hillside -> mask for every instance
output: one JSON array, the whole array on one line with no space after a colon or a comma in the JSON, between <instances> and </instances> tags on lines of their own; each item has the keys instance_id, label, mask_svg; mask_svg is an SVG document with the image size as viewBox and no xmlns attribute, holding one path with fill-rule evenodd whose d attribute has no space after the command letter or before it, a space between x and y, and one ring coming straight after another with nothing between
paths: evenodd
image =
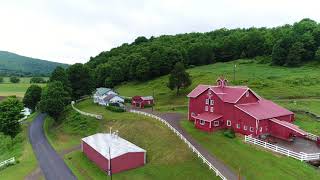
<instances>
[{"instance_id":1,"label":"hillside","mask_svg":"<svg viewBox=\"0 0 320 180\"><path fill-rule=\"evenodd\" d=\"M20 76L20 75L25 76L47 76L58 66L66 67L69 65L49 61L45 60L37 59L19 55L17 54L5 51L0 51L0 75L5 76L17 75Z\"/></svg>"},{"instance_id":2,"label":"hillside","mask_svg":"<svg viewBox=\"0 0 320 180\"><path fill-rule=\"evenodd\" d=\"M145 38L147 37L138 37L135 41L130 44L126 43L109 51L102 52L95 57L91 57L87 65L94 70L97 84L97 86L114 86L126 81L143 81L152 79L170 73L174 65L178 62L183 62L186 67L191 67L198 66L220 62L227 62L241 58L269 57L262 59L273 65L289 67L298 67L311 61L316 60L320 61L320 24L310 19L304 19L291 25L286 25L270 28L248 28L228 29L224 28L204 33L189 33L173 35L164 35L157 37Z\"/></svg>"}]
</instances>

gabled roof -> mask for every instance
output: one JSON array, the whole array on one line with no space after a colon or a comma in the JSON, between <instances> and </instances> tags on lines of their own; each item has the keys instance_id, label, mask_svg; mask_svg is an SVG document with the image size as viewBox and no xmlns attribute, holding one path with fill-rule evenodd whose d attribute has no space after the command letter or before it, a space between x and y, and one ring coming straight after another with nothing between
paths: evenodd
<instances>
[{"instance_id":1,"label":"gabled roof","mask_svg":"<svg viewBox=\"0 0 320 180\"><path fill-rule=\"evenodd\" d=\"M293 124L288 122L279 120L275 118L271 118L273 119L269 119L273 122L282 126L290 129L304 136L308 135L306 134L308 133L304 131L299 128L299 126Z\"/></svg>"},{"instance_id":2,"label":"gabled roof","mask_svg":"<svg viewBox=\"0 0 320 180\"><path fill-rule=\"evenodd\" d=\"M121 138L122 137L112 135L108 133L99 133L83 138L82 140L106 158L109 159L109 146L110 148L110 153L111 159L122 155L131 152L145 152L147 151L126 140Z\"/></svg>"},{"instance_id":3,"label":"gabled roof","mask_svg":"<svg viewBox=\"0 0 320 180\"><path fill-rule=\"evenodd\" d=\"M153 100L153 96L144 96L140 98L143 100Z\"/></svg>"},{"instance_id":4,"label":"gabled roof","mask_svg":"<svg viewBox=\"0 0 320 180\"><path fill-rule=\"evenodd\" d=\"M105 88L101 87L96 89L96 93L99 95L103 95L108 92L112 90L109 88Z\"/></svg>"},{"instance_id":5,"label":"gabled roof","mask_svg":"<svg viewBox=\"0 0 320 180\"><path fill-rule=\"evenodd\" d=\"M205 112L194 116L191 117L198 119L210 122L211 121L217 120L218 119L222 117L222 115L220 114Z\"/></svg>"},{"instance_id":6,"label":"gabled roof","mask_svg":"<svg viewBox=\"0 0 320 180\"><path fill-rule=\"evenodd\" d=\"M259 100L259 101L255 103L239 104L234 106L236 107L242 111L258 120L267 119L283 116L288 115L294 114L294 113L276 104L271 101L263 99L264 100Z\"/></svg>"},{"instance_id":7,"label":"gabled roof","mask_svg":"<svg viewBox=\"0 0 320 180\"><path fill-rule=\"evenodd\" d=\"M190 92L187 96L188 97L194 98L198 96L208 89L210 88L223 102L234 103L236 103L247 91L251 91L259 100L261 98L258 96L251 90L248 87L244 86L227 86L223 87L206 85L198 85L194 90Z\"/></svg>"}]
</instances>

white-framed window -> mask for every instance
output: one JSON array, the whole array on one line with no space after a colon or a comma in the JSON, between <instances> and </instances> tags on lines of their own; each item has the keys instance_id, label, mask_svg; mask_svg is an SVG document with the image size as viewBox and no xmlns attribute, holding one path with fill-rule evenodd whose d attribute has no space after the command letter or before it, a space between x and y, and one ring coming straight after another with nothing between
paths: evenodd
<instances>
[{"instance_id":1,"label":"white-framed window","mask_svg":"<svg viewBox=\"0 0 320 180\"><path fill-rule=\"evenodd\" d=\"M210 107L210 112L214 112L214 108L212 107Z\"/></svg>"},{"instance_id":2,"label":"white-framed window","mask_svg":"<svg viewBox=\"0 0 320 180\"><path fill-rule=\"evenodd\" d=\"M247 126L245 125L244 124L243 128L246 132L247 129Z\"/></svg>"},{"instance_id":3,"label":"white-framed window","mask_svg":"<svg viewBox=\"0 0 320 180\"><path fill-rule=\"evenodd\" d=\"M246 92L246 97L249 97L249 91Z\"/></svg>"},{"instance_id":4,"label":"white-framed window","mask_svg":"<svg viewBox=\"0 0 320 180\"><path fill-rule=\"evenodd\" d=\"M209 99L206 99L205 102L205 104L209 105Z\"/></svg>"},{"instance_id":5,"label":"white-framed window","mask_svg":"<svg viewBox=\"0 0 320 180\"><path fill-rule=\"evenodd\" d=\"M254 128L252 127L250 127L250 132L254 132Z\"/></svg>"},{"instance_id":6,"label":"white-framed window","mask_svg":"<svg viewBox=\"0 0 320 180\"><path fill-rule=\"evenodd\" d=\"M214 121L214 126L219 126L219 121Z\"/></svg>"},{"instance_id":7,"label":"white-framed window","mask_svg":"<svg viewBox=\"0 0 320 180\"><path fill-rule=\"evenodd\" d=\"M260 132L262 132L263 128L261 126L260 128Z\"/></svg>"},{"instance_id":8,"label":"white-framed window","mask_svg":"<svg viewBox=\"0 0 320 180\"><path fill-rule=\"evenodd\" d=\"M231 121L229 120L227 120L227 126L231 126Z\"/></svg>"},{"instance_id":9,"label":"white-framed window","mask_svg":"<svg viewBox=\"0 0 320 180\"><path fill-rule=\"evenodd\" d=\"M210 105L214 105L214 100L212 98L210 101Z\"/></svg>"},{"instance_id":10,"label":"white-framed window","mask_svg":"<svg viewBox=\"0 0 320 180\"><path fill-rule=\"evenodd\" d=\"M205 111L208 111L208 106L205 106Z\"/></svg>"},{"instance_id":11,"label":"white-framed window","mask_svg":"<svg viewBox=\"0 0 320 180\"><path fill-rule=\"evenodd\" d=\"M193 112L191 112L191 116L195 116L195 113Z\"/></svg>"},{"instance_id":12,"label":"white-framed window","mask_svg":"<svg viewBox=\"0 0 320 180\"><path fill-rule=\"evenodd\" d=\"M238 124L236 125L237 129L240 129L240 124Z\"/></svg>"},{"instance_id":13,"label":"white-framed window","mask_svg":"<svg viewBox=\"0 0 320 180\"><path fill-rule=\"evenodd\" d=\"M205 125L205 121L204 120L200 120L200 125Z\"/></svg>"}]
</instances>

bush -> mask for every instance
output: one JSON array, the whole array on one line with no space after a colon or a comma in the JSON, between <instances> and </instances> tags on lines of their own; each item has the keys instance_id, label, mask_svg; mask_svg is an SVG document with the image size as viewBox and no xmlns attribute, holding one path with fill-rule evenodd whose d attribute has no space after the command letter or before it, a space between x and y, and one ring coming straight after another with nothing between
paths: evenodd
<instances>
[{"instance_id":1,"label":"bush","mask_svg":"<svg viewBox=\"0 0 320 180\"><path fill-rule=\"evenodd\" d=\"M17 77L13 76L14 77L10 77L10 82L13 83L19 83L20 81L21 80Z\"/></svg>"},{"instance_id":2,"label":"bush","mask_svg":"<svg viewBox=\"0 0 320 180\"><path fill-rule=\"evenodd\" d=\"M4 81L3 77L0 77L0 83L3 83Z\"/></svg>"},{"instance_id":3,"label":"bush","mask_svg":"<svg viewBox=\"0 0 320 180\"><path fill-rule=\"evenodd\" d=\"M120 107L112 106L106 106L106 109L114 112L125 112L125 109Z\"/></svg>"},{"instance_id":4,"label":"bush","mask_svg":"<svg viewBox=\"0 0 320 180\"><path fill-rule=\"evenodd\" d=\"M224 136L228 137L229 138L235 138L235 133L233 129L229 129L224 132Z\"/></svg>"},{"instance_id":5,"label":"bush","mask_svg":"<svg viewBox=\"0 0 320 180\"><path fill-rule=\"evenodd\" d=\"M30 79L30 83L46 83L46 80L44 78L40 77L33 77Z\"/></svg>"},{"instance_id":6,"label":"bush","mask_svg":"<svg viewBox=\"0 0 320 180\"><path fill-rule=\"evenodd\" d=\"M125 103L131 103L132 102L132 98L130 97L124 97Z\"/></svg>"}]
</instances>

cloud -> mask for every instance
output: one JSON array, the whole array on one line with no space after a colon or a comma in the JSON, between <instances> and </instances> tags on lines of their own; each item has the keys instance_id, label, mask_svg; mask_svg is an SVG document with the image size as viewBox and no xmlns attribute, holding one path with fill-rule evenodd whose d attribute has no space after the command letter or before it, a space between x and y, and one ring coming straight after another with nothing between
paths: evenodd
<instances>
[{"instance_id":1,"label":"cloud","mask_svg":"<svg viewBox=\"0 0 320 180\"><path fill-rule=\"evenodd\" d=\"M67 63L86 62L92 56L127 42L131 42L138 36L158 36L164 34L173 34L191 32L204 32L224 27L230 28L260 26L272 27L295 22L307 17L320 21L317 8L320 4L316 0L294 1L284 0L280 1L272 0L255 1L251 0L179 0L138 0L134 1L114 0L103 1L99 0L9 0L0 2L0 50L12 51L23 55Z\"/></svg>"}]
</instances>

